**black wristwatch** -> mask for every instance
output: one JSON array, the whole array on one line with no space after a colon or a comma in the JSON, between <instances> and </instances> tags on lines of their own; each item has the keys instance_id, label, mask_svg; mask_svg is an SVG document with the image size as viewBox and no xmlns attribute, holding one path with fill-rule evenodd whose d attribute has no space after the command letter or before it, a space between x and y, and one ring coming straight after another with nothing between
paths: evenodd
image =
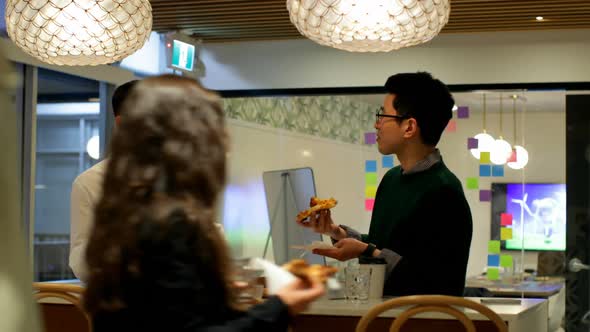
<instances>
[{"instance_id":1,"label":"black wristwatch","mask_svg":"<svg viewBox=\"0 0 590 332\"><path fill-rule=\"evenodd\" d=\"M374 244L370 243L368 243L368 245L366 249L365 249L361 255L361 256L368 257L372 257L373 254L376 249L376 247Z\"/></svg>"}]
</instances>

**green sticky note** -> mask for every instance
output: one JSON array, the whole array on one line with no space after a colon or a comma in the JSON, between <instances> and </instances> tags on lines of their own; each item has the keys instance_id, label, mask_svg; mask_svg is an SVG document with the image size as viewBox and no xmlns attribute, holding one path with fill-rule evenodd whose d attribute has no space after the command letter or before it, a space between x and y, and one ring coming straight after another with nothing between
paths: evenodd
<instances>
[{"instance_id":1,"label":"green sticky note","mask_svg":"<svg viewBox=\"0 0 590 332\"><path fill-rule=\"evenodd\" d=\"M503 267L511 268L513 265L513 257L510 255L501 255L500 258L500 266Z\"/></svg>"},{"instance_id":2,"label":"green sticky note","mask_svg":"<svg viewBox=\"0 0 590 332\"><path fill-rule=\"evenodd\" d=\"M495 267L488 267L487 270L487 279L490 280L499 280L499 269Z\"/></svg>"},{"instance_id":3,"label":"green sticky note","mask_svg":"<svg viewBox=\"0 0 590 332\"><path fill-rule=\"evenodd\" d=\"M490 156L490 152L480 152L480 164L490 164L491 162Z\"/></svg>"},{"instance_id":4,"label":"green sticky note","mask_svg":"<svg viewBox=\"0 0 590 332\"><path fill-rule=\"evenodd\" d=\"M467 189L479 189L479 187L478 178L474 177L469 177L471 178L466 178L466 181Z\"/></svg>"},{"instance_id":5,"label":"green sticky note","mask_svg":"<svg viewBox=\"0 0 590 332\"><path fill-rule=\"evenodd\" d=\"M513 238L512 233L512 228L502 227L501 230L501 240L510 240Z\"/></svg>"},{"instance_id":6,"label":"green sticky note","mask_svg":"<svg viewBox=\"0 0 590 332\"><path fill-rule=\"evenodd\" d=\"M371 186L367 185L366 187L365 194L365 198L375 198L376 196L377 187L375 186Z\"/></svg>"},{"instance_id":7,"label":"green sticky note","mask_svg":"<svg viewBox=\"0 0 590 332\"><path fill-rule=\"evenodd\" d=\"M500 252L500 241L494 240L488 242L488 253L493 254L499 254Z\"/></svg>"},{"instance_id":8,"label":"green sticky note","mask_svg":"<svg viewBox=\"0 0 590 332\"><path fill-rule=\"evenodd\" d=\"M377 184L377 173L370 172L365 174L366 184L366 185L371 186L376 186Z\"/></svg>"}]
</instances>

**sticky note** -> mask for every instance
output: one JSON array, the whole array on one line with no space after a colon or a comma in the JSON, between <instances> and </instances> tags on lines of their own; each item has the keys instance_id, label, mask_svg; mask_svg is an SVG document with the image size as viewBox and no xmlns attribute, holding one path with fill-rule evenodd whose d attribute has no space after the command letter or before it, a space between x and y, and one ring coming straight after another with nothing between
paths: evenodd
<instances>
[{"instance_id":1,"label":"sticky note","mask_svg":"<svg viewBox=\"0 0 590 332\"><path fill-rule=\"evenodd\" d=\"M365 179L366 185L376 186L377 184L377 173L371 172L369 173L365 173Z\"/></svg>"},{"instance_id":2,"label":"sticky note","mask_svg":"<svg viewBox=\"0 0 590 332\"><path fill-rule=\"evenodd\" d=\"M492 241L488 241L488 253L493 254L499 254L500 252L500 241L494 240L490 240Z\"/></svg>"},{"instance_id":3,"label":"sticky note","mask_svg":"<svg viewBox=\"0 0 590 332\"><path fill-rule=\"evenodd\" d=\"M492 172L492 168L491 165L480 165L479 170L479 176L482 177L490 177Z\"/></svg>"},{"instance_id":4,"label":"sticky note","mask_svg":"<svg viewBox=\"0 0 590 332\"><path fill-rule=\"evenodd\" d=\"M482 151L480 151L480 164L490 164L491 162L490 156L490 152Z\"/></svg>"},{"instance_id":5,"label":"sticky note","mask_svg":"<svg viewBox=\"0 0 590 332\"><path fill-rule=\"evenodd\" d=\"M502 227L501 230L501 240L509 240L513 238L512 233L512 228Z\"/></svg>"},{"instance_id":6,"label":"sticky note","mask_svg":"<svg viewBox=\"0 0 590 332\"><path fill-rule=\"evenodd\" d=\"M491 201L491 190L480 190L479 195L480 202L487 202Z\"/></svg>"},{"instance_id":7,"label":"sticky note","mask_svg":"<svg viewBox=\"0 0 590 332\"><path fill-rule=\"evenodd\" d=\"M517 162L517 153L515 149L512 149L512 152L510 156L507 161L508 162Z\"/></svg>"},{"instance_id":8,"label":"sticky note","mask_svg":"<svg viewBox=\"0 0 590 332\"><path fill-rule=\"evenodd\" d=\"M448 123L446 129L449 132L456 132L456 121L451 119Z\"/></svg>"},{"instance_id":9,"label":"sticky note","mask_svg":"<svg viewBox=\"0 0 590 332\"><path fill-rule=\"evenodd\" d=\"M382 159L382 167L385 168L391 168L395 165L394 164L393 156L391 155L387 156L383 156Z\"/></svg>"},{"instance_id":10,"label":"sticky note","mask_svg":"<svg viewBox=\"0 0 590 332\"><path fill-rule=\"evenodd\" d=\"M477 149L478 147L478 139L470 137L467 141L467 148L470 149Z\"/></svg>"},{"instance_id":11,"label":"sticky note","mask_svg":"<svg viewBox=\"0 0 590 332\"><path fill-rule=\"evenodd\" d=\"M509 267L507 268L513 267L513 257L510 255L501 255L500 258L500 266L505 267Z\"/></svg>"},{"instance_id":12,"label":"sticky note","mask_svg":"<svg viewBox=\"0 0 590 332\"><path fill-rule=\"evenodd\" d=\"M368 198L375 198L376 196L377 186L366 186L365 193L365 197Z\"/></svg>"},{"instance_id":13,"label":"sticky note","mask_svg":"<svg viewBox=\"0 0 590 332\"><path fill-rule=\"evenodd\" d=\"M513 218L512 214L508 213L502 213L501 216L501 226L505 226L512 225Z\"/></svg>"},{"instance_id":14,"label":"sticky note","mask_svg":"<svg viewBox=\"0 0 590 332\"><path fill-rule=\"evenodd\" d=\"M457 117L461 119L469 118L469 107L467 106L459 106L457 112Z\"/></svg>"},{"instance_id":15,"label":"sticky note","mask_svg":"<svg viewBox=\"0 0 590 332\"><path fill-rule=\"evenodd\" d=\"M377 161L375 160L366 160L365 165L365 170L367 173L372 172L377 172Z\"/></svg>"},{"instance_id":16,"label":"sticky note","mask_svg":"<svg viewBox=\"0 0 590 332\"><path fill-rule=\"evenodd\" d=\"M496 254L490 254L489 253L488 258L487 266L499 266L500 262L500 255Z\"/></svg>"},{"instance_id":17,"label":"sticky note","mask_svg":"<svg viewBox=\"0 0 590 332\"><path fill-rule=\"evenodd\" d=\"M492 165L492 176L497 177L503 177L504 175L504 166L502 165Z\"/></svg>"},{"instance_id":18,"label":"sticky note","mask_svg":"<svg viewBox=\"0 0 590 332\"><path fill-rule=\"evenodd\" d=\"M365 210L368 211L372 211L374 206L375 199L365 199Z\"/></svg>"},{"instance_id":19,"label":"sticky note","mask_svg":"<svg viewBox=\"0 0 590 332\"><path fill-rule=\"evenodd\" d=\"M499 280L499 269L496 267L488 267L487 270L487 279L490 280Z\"/></svg>"},{"instance_id":20,"label":"sticky note","mask_svg":"<svg viewBox=\"0 0 590 332\"><path fill-rule=\"evenodd\" d=\"M470 178L466 178L466 185L468 189L478 189L479 187L478 178L474 177L468 177Z\"/></svg>"},{"instance_id":21,"label":"sticky note","mask_svg":"<svg viewBox=\"0 0 590 332\"><path fill-rule=\"evenodd\" d=\"M372 145L376 143L376 133L374 132L368 132L364 134L364 136L365 144Z\"/></svg>"}]
</instances>

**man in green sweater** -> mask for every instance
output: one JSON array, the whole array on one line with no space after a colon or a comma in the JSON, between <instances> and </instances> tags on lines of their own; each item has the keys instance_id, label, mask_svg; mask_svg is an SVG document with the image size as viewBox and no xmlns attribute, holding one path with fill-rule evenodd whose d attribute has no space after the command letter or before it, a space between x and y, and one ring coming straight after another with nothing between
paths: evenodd
<instances>
[{"instance_id":1,"label":"man in green sweater","mask_svg":"<svg viewBox=\"0 0 590 332\"><path fill-rule=\"evenodd\" d=\"M446 85L425 72L399 74L389 77L385 85L387 93L376 120L378 152L385 155L396 154L401 165L388 171L379 184L368 234L362 234L344 225L336 225L331 218L329 210L319 212L301 225L332 238L336 249L317 249L313 252L343 261L363 256L384 258L387 264L384 295L440 294L462 296L463 292L472 234L472 220L470 208L465 198L461 183L453 173L446 167L436 146L452 115L454 101Z\"/></svg>"}]
</instances>

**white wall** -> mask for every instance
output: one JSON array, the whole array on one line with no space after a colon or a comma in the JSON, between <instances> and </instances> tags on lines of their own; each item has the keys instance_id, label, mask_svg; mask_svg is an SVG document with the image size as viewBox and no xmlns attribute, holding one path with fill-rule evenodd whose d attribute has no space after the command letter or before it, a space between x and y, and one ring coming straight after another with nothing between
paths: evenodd
<instances>
[{"instance_id":1,"label":"white wall","mask_svg":"<svg viewBox=\"0 0 590 332\"><path fill-rule=\"evenodd\" d=\"M233 148L230 154L230 177L222 216L228 237L234 246L234 253L241 256L258 256L262 254L268 228L268 218L262 180L262 171L310 166L314 169L316 184L320 197L333 196L339 200L339 205L332 211L335 222L349 225L363 232L367 232L371 214L363 210L364 190L364 160L381 158L375 147L347 143L231 120L229 125ZM565 112L561 110L554 112L527 112L526 116L518 115L518 135L525 138L525 145L530 155L530 161L524 172L512 170L506 167L504 177L480 178L480 189L489 189L492 182L565 182ZM482 113L474 112L469 119L457 119L457 132L445 132L439 146L445 162L464 184L467 177L479 177L479 161L473 158L467 148L467 138L479 133L482 128ZM479 202L479 191L466 189L466 196L470 205L474 221L473 237L468 269L468 275L481 274L487 263L487 244L490 239L491 207L489 202ZM499 134L499 113L488 114L488 132L495 136ZM512 116L504 114L504 137L512 143ZM524 258L524 268L536 268L537 253L526 252ZM511 252L520 266L523 260L519 252ZM303 157L302 150L310 150L311 156ZM379 168L380 177L387 170Z\"/></svg>"},{"instance_id":2,"label":"white wall","mask_svg":"<svg viewBox=\"0 0 590 332\"><path fill-rule=\"evenodd\" d=\"M461 34L441 34L429 43L388 53L351 53L319 45L306 39L286 41L225 43L221 44L205 44L202 53L207 72L202 81L208 88L220 90L373 86L382 86L388 76L395 73L422 70L429 71L448 84L508 83L523 82L590 82L590 63L587 58L590 53L590 30L561 30L556 31Z\"/></svg>"},{"instance_id":3,"label":"white wall","mask_svg":"<svg viewBox=\"0 0 590 332\"><path fill-rule=\"evenodd\" d=\"M554 112L527 112L523 120L519 114L517 127L519 138L524 132L525 146L529 153L530 162L523 171L514 171L505 166L505 177L480 178L480 189L490 189L491 182L548 182L565 183L566 154L565 150L566 138L565 111L561 110ZM479 169L479 161L472 157L467 148L467 138L481 132L482 126L482 113L471 114L470 119L457 119L457 132L444 132L439 146L445 162L464 184L467 177L478 177ZM491 208L489 202L479 202L479 191L466 189L466 196L470 205L474 221L473 237L468 269L468 275L473 275L481 273L486 265L487 251L487 243L490 239ZM499 133L499 115L495 113L487 116L488 132L496 138ZM512 117L504 114L504 137L512 143ZM536 268L537 260L537 253L526 252L524 259L525 268ZM510 252L518 262L522 262L520 252ZM521 132L521 124L524 130Z\"/></svg>"}]
</instances>

